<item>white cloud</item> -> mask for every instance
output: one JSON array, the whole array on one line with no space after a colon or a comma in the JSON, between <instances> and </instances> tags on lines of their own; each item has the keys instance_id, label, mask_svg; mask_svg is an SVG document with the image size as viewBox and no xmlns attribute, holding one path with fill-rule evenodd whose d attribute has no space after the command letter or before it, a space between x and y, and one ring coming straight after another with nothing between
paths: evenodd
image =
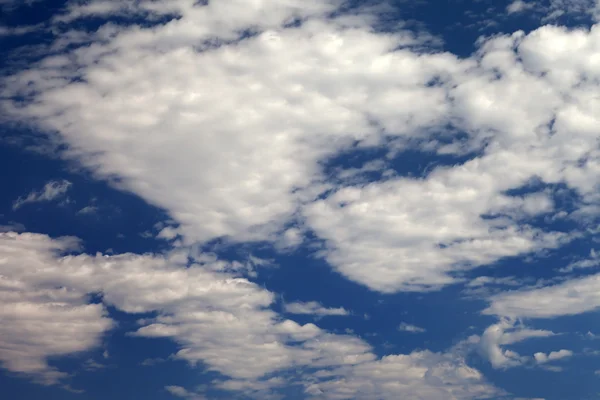
<instances>
[{"instance_id":1,"label":"white cloud","mask_svg":"<svg viewBox=\"0 0 600 400\"><path fill-rule=\"evenodd\" d=\"M411 391L459 391L464 394L495 390L479 376L464 376L463 371L473 371L462 363L445 365L443 361L448 357L431 353L389 356L403 362L389 366L386 360L378 361L367 343L356 337L327 333L313 324L300 325L292 321L283 319L269 309L274 297L271 293L244 279L223 271L229 264L215 260L186 267L189 253L180 248L163 255L143 255L125 254L110 256L84 254L61 256L62 252L76 248L78 242L74 238L51 239L43 234L0 233L0 296L3 306L0 317L12 323L0 325L0 360L4 368L33 376L45 383L53 383L67 377L64 373L49 366L46 361L49 357L66 355L90 350L99 346L102 335L114 325L106 314L104 303L127 313L157 312L157 317L139 321L140 327L131 335L150 338L156 337L171 338L179 344L180 350L172 357L185 360L193 364L200 362L232 379L217 384L224 389L241 391L252 397L263 398L266 392L286 384L286 380L260 380L264 375L278 371L308 367L326 375L335 370L334 375L356 374L353 366L382 362L381 368L416 368L411 374L417 376L432 368L451 375L446 389L427 378L411 384ZM201 394L173 386L166 389L173 394L188 398L201 398ZM87 293L101 294L103 304L88 304ZM294 378L308 385L313 383L317 375L303 374ZM479 389L462 387L477 383Z\"/></svg>"},{"instance_id":2,"label":"white cloud","mask_svg":"<svg viewBox=\"0 0 600 400\"><path fill-rule=\"evenodd\" d=\"M591 268L596 267L600 265L600 254L596 250L592 249L590 251L589 257L575 261L571 263L565 267L560 269L560 272L572 272L573 270L585 268Z\"/></svg>"},{"instance_id":3,"label":"white cloud","mask_svg":"<svg viewBox=\"0 0 600 400\"><path fill-rule=\"evenodd\" d=\"M478 287L490 285L499 285L518 286L522 284L518 279L513 276L505 277L496 277L484 276L480 276L470 281L465 285L468 287Z\"/></svg>"},{"instance_id":4,"label":"white cloud","mask_svg":"<svg viewBox=\"0 0 600 400\"><path fill-rule=\"evenodd\" d=\"M508 14L520 13L527 10L531 9L535 7L535 3L531 2L527 3L521 0L514 0L513 2L508 5L506 10Z\"/></svg>"},{"instance_id":5,"label":"white cloud","mask_svg":"<svg viewBox=\"0 0 600 400\"><path fill-rule=\"evenodd\" d=\"M463 359L451 353L434 353L427 351L416 351L408 355L392 355L384 357L380 360L360 364L350 367L343 367L334 371L321 381L308 385L305 391L316 398L337 399L390 399L394 398L435 399L467 399L496 398L503 393L487 384L480 372L467 366Z\"/></svg>"},{"instance_id":6,"label":"white cloud","mask_svg":"<svg viewBox=\"0 0 600 400\"><path fill-rule=\"evenodd\" d=\"M535 353L534 356L535 359L538 364L544 364L550 361L558 360L570 357L573 355L573 351L562 349L560 350L551 352L547 354L540 352Z\"/></svg>"},{"instance_id":7,"label":"white cloud","mask_svg":"<svg viewBox=\"0 0 600 400\"><path fill-rule=\"evenodd\" d=\"M565 237L561 234L543 231L523 225L523 220L506 218L484 219L480 215L493 213L497 210L519 210L523 205L524 199L501 195L502 190L525 183L505 178L500 165L510 163L524 172L529 166L525 161L508 154L501 154L471 161L459 168L438 169L423 180L401 178L359 187L343 188L328 198L307 206L305 213L309 224L320 237L326 238L329 250L324 253L328 261L339 269L342 274L373 289L388 292L403 290L425 290L453 282L448 272L489 264L501 258L558 246Z\"/></svg>"},{"instance_id":8,"label":"white cloud","mask_svg":"<svg viewBox=\"0 0 600 400\"><path fill-rule=\"evenodd\" d=\"M573 315L592 311L600 307L600 274L596 274L585 277L571 280L558 284L535 289L507 292L490 297L490 305L483 313L518 318L552 318L564 315Z\"/></svg>"},{"instance_id":9,"label":"white cloud","mask_svg":"<svg viewBox=\"0 0 600 400\"><path fill-rule=\"evenodd\" d=\"M47 202L55 200L63 196L68 191L72 184L66 180L58 180L56 181L50 181L44 185L44 187L39 191L32 191L27 196L18 198L13 204L13 210L16 210L26 204L40 202Z\"/></svg>"},{"instance_id":10,"label":"white cloud","mask_svg":"<svg viewBox=\"0 0 600 400\"><path fill-rule=\"evenodd\" d=\"M504 319L488 327L484 332L480 339L478 347L479 352L483 357L489 361L494 368L506 368L518 366L530 361L531 358L527 356L522 356L516 352L502 347L508 345L520 342L527 339L548 337L554 335L554 332L543 330L534 330L521 326L517 326L514 321Z\"/></svg>"},{"instance_id":11,"label":"white cloud","mask_svg":"<svg viewBox=\"0 0 600 400\"><path fill-rule=\"evenodd\" d=\"M54 253L75 249L76 243L73 239L67 238L52 240L44 236L30 234L0 233L0 309L0 318L3 322L0 326L0 361L3 367L11 371L30 375L40 382L51 384L67 375L48 365L47 361L49 357L62 356L88 350L99 345L103 334L112 327L112 321L107 317L105 308L100 304L88 304L86 291L71 287L67 287L43 275L53 273L52 268L59 268L54 259Z\"/></svg>"},{"instance_id":12,"label":"white cloud","mask_svg":"<svg viewBox=\"0 0 600 400\"><path fill-rule=\"evenodd\" d=\"M343 316L350 315L348 311L341 307L337 308L328 308L324 307L319 303L315 301L311 301L309 302L301 302L285 303L284 308L285 312L293 314L307 314L321 316Z\"/></svg>"},{"instance_id":13,"label":"white cloud","mask_svg":"<svg viewBox=\"0 0 600 400\"><path fill-rule=\"evenodd\" d=\"M56 131L70 147L64 156L78 159L97 175L167 210L180 226L178 232L188 244L226 236L235 241L270 240L285 249L303 243L302 232L312 231L327 244L322 255L343 275L378 291L427 290L454 282L453 272L493 263L497 260L559 246L570 236L527 226L531 218L555 211L551 191L515 196L504 193L538 179L546 183L564 183L583 197L578 212L594 216L595 187L600 171L600 153L596 145L600 104L595 96L599 74L595 55L600 29L570 31L559 27L543 27L526 36L523 32L483 40L477 54L462 60L448 53L421 53L411 46L420 41L410 32L381 33L372 30L372 15L326 17L340 2L257 1L251 8L230 0L194 7L190 1L95 2L68 11L73 18L116 11L180 15L180 19L144 28L105 26L96 33L94 45L79 48L66 55L51 56L29 69L6 79L7 90L36 99L30 105L2 103L15 119L32 119L46 131ZM387 181L341 188L323 177L322 161L356 144L359 148L382 143L384 134L397 148L418 147L435 152L462 154L475 149L479 155L463 165L435 168L425 179L391 178ZM295 218L306 219L304 229L288 228ZM467 136L454 141L448 124ZM304 22L287 28L282 26L297 16ZM256 34L240 40L240 32L248 27Z\"/></svg>"},{"instance_id":14,"label":"white cloud","mask_svg":"<svg viewBox=\"0 0 600 400\"><path fill-rule=\"evenodd\" d=\"M405 332L414 333L422 333L426 332L426 329L419 327L415 325L409 324L405 322L403 322L399 325L398 330Z\"/></svg>"},{"instance_id":15,"label":"white cloud","mask_svg":"<svg viewBox=\"0 0 600 400\"><path fill-rule=\"evenodd\" d=\"M172 385L168 385L170 386L165 386L165 390L175 397L178 397L190 400L202 400L206 398L194 392L191 392L180 386Z\"/></svg>"},{"instance_id":16,"label":"white cloud","mask_svg":"<svg viewBox=\"0 0 600 400\"><path fill-rule=\"evenodd\" d=\"M180 224L188 240L206 240L226 235L236 240L271 238L296 211L298 206L325 190L318 162L359 140L366 144L380 141L379 128L370 121L374 119L391 134L410 137L441 120L446 109L443 89L424 86L440 72L454 68L455 58L446 54L421 56L406 50L390 54L392 48L417 42L411 33L403 31L391 36L373 33L366 19L340 17L332 20L320 18L335 7L325 1L298 2L288 1L256 2L256 8L231 0L194 8L186 1L167 3L142 2L142 7L176 10L183 18L144 30L107 27L98 34L106 42L74 51L79 73L72 70L66 56L49 57L37 68L14 77L10 86L18 91L27 80L41 92L39 104L21 111L34 116L44 129L60 131L61 138L71 145L69 156L78 157L101 178L121 177L119 186L135 192L150 202L168 209ZM247 27L263 32L238 43L197 51L193 47L205 40L234 40ZM284 29L279 27L295 16L312 17L299 27ZM74 86L64 80L73 73L85 75L85 83ZM164 127L178 134L164 137ZM58 109L65 110L64 118L56 115ZM202 73L198 73L197 65L203 65ZM49 76L57 77L50 86Z\"/></svg>"},{"instance_id":17,"label":"white cloud","mask_svg":"<svg viewBox=\"0 0 600 400\"><path fill-rule=\"evenodd\" d=\"M89 215L94 214L98 212L98 207L94 206L87 206L85 207L84 207L78 211L77 210L77 214L82 215Z\"/></svg>"},{"instance_id":18,"label":"white cloud","mask_svg":"<svg viewBox=\"0 0 600 400\"><path fill-rule=\"evenodd\" d=\"M462 60L450 54L415 50L420 41L408 32L376 33L368 15L327 18L340 2L223 0L198 7L190 0L125 2L103 1L71 6L62 21L115 13L178 14L181 18L149 27L105 26L89 37L97 42L47 59L3 80L9 94L31 95L32 103L1 103L15 120L31 120L70 146L64 156L81 162L98 176L167 210L180 228L161 228L161 236L169 240L181 235L187 244L226 236L235 241L270 240L285 250L304 242L309 231L325 242L321 255L345 276L378 291L429 290L457 281L454 273L563 244L574 235L547 231L530 224L530 219L557 211L550 190L513 197L505 193L534 181L565 184L582 198L575 215L597 218L600 153L596 142L600 123L599 28L572 30L552 26L483 40L477 53ZM0 266L16 290L6 290L16 303L58 314L55 320L70 326L69 310L81 311L95 331L82 333L71 327L80 344L57 349L34 331L25 351L10 340L26 329L17 323L1 338L17 352L0 353L4 364L10 370L50 375L58 373L45 364L47 357L94 348L110 324L101 305L87 305L85 293L103 292L103 302L126 312L158 312L155 319L142 322L136 336L173 338L181 348L176 357L205 365L232 378L222 385L263 390L256 379L274 371L305 366L336 369L337 378L308 385L309 394L337 396L382 396L383 389L397 396L429 396L466 398L490 391L479 375L447 355L418 352L377 360L366 343L356 337L328 334L312 324L302 326L271 311L273 294L236 275L241 266L198 258L190 269L183 268L189 254L175 250L167 255L135 255L58 257L52 251L57 242L42 236L16 236L35 249ZM357 170L335 172L341 182L329 182L322 172L323 160L355 146L359 149L382 143L391 139L397 151L410 147L446 154L478 154L462 165L436 167L424 177L404 178L388 174L385 181L364 184L355 174L386 166L376 162ZM591 311L600 305L596 275L544 288L506 293L492 297L487 313L510 317L547 317ZM516 327L514 322L502 320L485 330L480 343L481 352L498 368L532 360L502 347L527 338L550 336L552 332ZM365 385L379 368L419 378L402 387L384 379L380 387ZM65 306L57 309L26 295L47 289ZM33 274L7 267L29 259ZM295 306L313 312L331 309L308 303ZM43 190L20 200L22 204L43 199ZM464 137L456 140L446 126L453 125ZM54 294L57 282L69 289ZM304 22L284 27L296 17ZM239 36L248 28L256 35ZM297 218L303 227L289 227ZM78 32L66 35L82 40Z\"/></svg>"}]
</instances>

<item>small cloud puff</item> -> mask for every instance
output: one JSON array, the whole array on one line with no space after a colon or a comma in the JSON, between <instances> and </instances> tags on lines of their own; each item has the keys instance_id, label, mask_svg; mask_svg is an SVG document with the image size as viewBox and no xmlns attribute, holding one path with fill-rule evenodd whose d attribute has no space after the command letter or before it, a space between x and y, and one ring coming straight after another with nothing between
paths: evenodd
<instances>
[{"instance_id":1,"label":"small cloud puff","mask_svg":"<svg viewBox=\"0 0 600 400\"><path fill-rule=\"evenodd\" d=\"M426 329L410 324L403 322L399 325L398 330L400 331L412 333L422 333L426 332Z\"/></svg>"}]
</instances>

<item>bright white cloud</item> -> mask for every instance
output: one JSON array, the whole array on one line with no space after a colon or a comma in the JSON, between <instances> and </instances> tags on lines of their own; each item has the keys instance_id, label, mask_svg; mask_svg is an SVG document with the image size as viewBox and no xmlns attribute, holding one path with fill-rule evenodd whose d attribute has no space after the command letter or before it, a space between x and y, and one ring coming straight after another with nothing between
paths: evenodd
<instances>
[{"instance_id":1,"label":"bright white cloud","mask_svg":"<svg viewBox=\"0 0 600 400\"><path fill-rule=\"evenodd\" d=\"M570 30L554 26L482 40L478 52L462 60L449 53L420 52L412 46L423 41L406 30L389 34L373 30L371 14L331 16L341 1L253 1L223 0L203 6L191 0L155 1L99 1L70 5L61 22L116 13L154 17L176 14L181 18L149 27L104 25L94 35L70 32L52 47L59 50L70 40L95 43L46 58L24 71L2 79L8 94L30 96L32 103L2 102L2 107L13 119L32 121L70 146L63 156L79 161L96 175L169 211L179 228L162 227L159 236L170 241L180 235L187 245L225 236L234 241L268 240L285 250L302 244L309 230L325 243L319 254L345 277L382 292L431 290L457 281L455 273L494 263L500 259L558 247L574 236L568 233L543 231L529 220L556 212L551 189L510 197L506 192L534 182L564 184L582 198L577 211L567 217L592 221L598 217L600 90L600 28ZM453 355L420 352L377 359L366 342L356 337L330 334L312 324L300 325L271 311L273 294L235 274L242 266L192 254L196 261L187 269L188 253L177 249L166 255L57 256L72 240L12 234L2 235L2 246L12 250L0 263L7 319L30 311L35 330L17 322L1 329L0 359L4 367L52 382L63 376L46 363L47 358L92 349L111 325L102 304L87 304L86 293L102 293L104 303L126 312L157 312L157 318L141 322L135 336L171 338L179 344L178 358L204 365L231 378L221 386L258 393L282 383L274 381L265 386L259 378L276 371L309 366L321 370L307 386L307 394L335 398L475 398L495 393L479 374ZM513 318L548 317L592 311L600 305L597 275L543 288L494 295L486 313L509 318L491 326L481 336L479 351L496 367L508 367L533 360L502 347L528 338L551 336L552 332L515 326ZM323 162L343 150L367 148L391 140L395 150L411 148L446 154L477 154L461 165L436 167L424 177L409 178L387 173L384 181L366 183L354 177L386 167L377 160L361 168L337 171L335 183L323 176ZM15 209L27 203L52 200L69 190L63 181L15 201ZM325 315L346 312L311 302L286 305L286 312ZM170 386L172 395L196 396L182 387ZM507 11L520 12L527 4L514 1ZM473 280L473 287L502 281ZM578 9L583 2L571 1L570 10ZM75 340L63 344L64 331ZM26 347L15 338L26 337ZM302 227L289 227L297 219ZM411 380L398 383L398 375Z\"/></svg>"},{"instance_id":2,"label":"bright white cloud","mask_svg":"<svg viewBox=\"0 0 600 400\"><path fill-rule=\"evenodd\" d=\"M296 314L307 314L319 316L344 316L349 315L348 311L341 307L337 308L330 308L324 307L319 303L315 301L309 302L301 302L287 303L284 305L284 309L287 313Z\"/></svg>"},{"instance_id":3,"label":"bright white cloud","mask_svg":"<svg viewBox=\"0 0 600 400\"><path fill-rule=\"evenodd\" d=\"M573 351L562 349L558 351L553 351L547 354L540 352L535 353L534 356L535 359L538 364L544 364L551 361L558 360L570 357L573 355Z\"/></svg>"},{"instance_id":4,"label":"bright white cloud","mask_svg":"<svg viewBox=\"0 0 600 400\"><path fill-rule=\"evenodd\" d=\"M13 204L13 210L16 210L29 203L44 202L52 201L62 197L69 189L72 184L66 180L59 180L55 181L50 181L44 185L42 189L38 191L32 191L27 196L18 198Z\"/></svg>"},{"instance_id":5,"label":"bright white cloud","mask_svg":"<svg viewBox=\"0 0 600 400\"><path fill-rule=\"evenodd\" d=\"M451 353L434 353L427 351L416 351L408 355L393 355L384 357L380 360L365 363L350 367L343 367L333 372L319 381L307 386L306 392L316 398L337 399L386 399L403 398L426 399L466 399L497 398L502 392L486 384L480 372L467 366L462 359Z\"/></svg>"},{"instance_id":6,"label":"bright white cloud","mask_svg":"<svg viewBox=\"0 0 600 400\"><path fill-rule=\"evenodd\" d=\"M410 52L387 53L396 46L416 43L411 34L377 35L360 19L325 20L317 17L334 8L326 2L258 2L255 9L232 0L192 8L189 1L177 1L171 6L183 15L181 19L147 30L104 28L99 35L110 41L87 48L80 48L73 54L86 83L74 86L64 79L74 72L65 55L47 58L37 71L46 77L38 81L44 100L24 112L35 114L44 128L58 131L71 146L71 156L76 156L103 178L121 177L120 186L136 192L154 204L164 207L180 222L188 240L205 240L227 235L235 240L262 239L275 232L296 210L298 205L322 191L319 161L358 140L378 142L380 130L370 122L371 118L381 119L388 131L398 135L411 135L439 120L445 109L442 89L423 86L454 59L448 55L433 55L422 58ZM208 39L231 40L247 27L265 32L232 45L198 51L191 46ZM296 16L318 15L297 28L282 29L278 26ZM15 88L34 77L31 70L16 78ZM165 3L144 2L144 7L162 7ZM59 107L67 118L52 116ZM50 76L63 76L48 86ZM402 113L397 112L398 100L404 104ZM177 135L163 135L166 127ZM260 13L260 26L255 24Z\"/></svg>"},{"instance_id":7,"label":"bright white cloud","mask_svg":"<svg viewBox=\"0 0 600 400\"><path fill-rule=\"evenodd\" d=\"M87 291L72 287L66 287L45 274L55 275L53 269L60 268L54 258L55 253L76 249L77 242L70 238L52 240L45 236L24 233L24 234L8 233L0 233L0 319L0 362L4 368L14 372L28 374L43 383L55 383L67 375L48 365L47 358L55 356L62 356L88 350L99 345L103 334L112 327L113 323L107 316L104 307L100 304L88 304Z\"/></svg>"},{"instance_id":8,"label":"bright white cloud","mask_svg":"<svg viewBox=\"0 0 600 400\"><path fill-rule=\"evenodd\" d=\"M508 349L504 349L502 346L510 345L527 339L548 337L554 335L554 332L543 330L534 330L521 326L517 326L514 321L504 319L488 327L484 332L480 339L478 347L479 353L490 362L494 368L506 368L518 366L530 361L531 357L526 356L522 356L514 351Z\"/></svg>"},{"instance_id":9,"label":"bright white cloud","mask_svg":"<svg viewBox=\"0 0 600 400\"><path fill-rule=\"evenodd\" d=\"M335 376L356 373L353 366L382 362L385 370L387 362L377 360L369 345L357 337L327 333L313 324L300 325L290 320L284 320L268 308L275 298L272 294L256 285L227 271L236 267L221 261L197 262L186 268L189 253L181 249L162 255L60 255L64 251L76 249L77 242L74 238L52 239L44 235L8 233L0 233L0 298L4 306L0 314L2 320L11 322L0 327L0 361L7 370L31 375L46 383L53 383L67 376L47 364L47 358L92 350L99 345L102 336L113 324L106 314L103 303L128 313L158 312L156 318L142 320L132 336L172 338L181 348L174 356L194 364L198 362L231 378L218 384L224 389L241 391L256 398L263 398L266 392L286 384L286 380L260 380L264 375L278 371L307 367L326 375L336 368ZM414 391L461 391L466 399L473 389L462 387L476 382L480 390L494 391L477 372L461 364L454 367L434 364L450 356L440 356L427 353L428 361L424 367L418 354L390 356L404 362L388 368L416 368L413 375L422 377L410 387ZM451 376L447 388L438 388L436 383L420 376L429 368L438 369L443 368ZM176 386L166 387L173 394L188 398L201 398L200 394ZM87 293L101 294L103 304L88 304ZM312 386L317 375L306 374L294 378ZM475 381L463 374L463 370L476 372Z\"/></svg>"},{"instance_id":10,"label":"bright white cloud","mask_svg":"<svg viewBox=\"0 0 600 400\"><path fill-rule=\"evenodd\" d=\"M585 277L571 280L558 284L535 289L516 291L499 294L490 298L491 305L483 312L487 314L492 314L511 317L536 318L551 318L564 315L573 315L592 311L600 307L600 274L596 274Z\"/></svg>"},{"instance_id":11,"label":"bright white cloud","mask_svg":"<svg viewBox=\"0 0 600 400\"><path fill-rule=\"evenodd\" d=\"M343 275L378 291L429 290L455 281L451 273L563 244L569 236L528 226L529 218L555 212L550 190L514 197L504 193L537 179L546 183L564 183L583 197L578 214L593 215L600 165L596 136L599 127L598 68L594 50L600 41L599 29L569 31L558 27L543 27L526 36L520 32L483 41L479 51L463 61L448 53L420 53L410 46L421 42L410 32L380 33L371 28L373 17L367 14L327 17L340 3L334 2L258 1L251 8L233 0L194 6L192 1L182 0L170 2L95 2L69 9L69 18L118 12L140 12L158 15L177 14L181 18L146 28L105 26L94 35L95 44L45 59L28 70L5 79L8 91L31 96L36 100L28 105L3 103L14 118L34 120L46 131L56 131L70 147L65 156L76 158L96 174L166 209L180 225L177 232L188 243L226 236L235 241L271 240L283 249L301 244L303 231L285 226L294 218L305 220L307 228L327 243L322 255ZM358 143L359 148L381 143L385 135L399 149L414 146L436 152L462 154L475 149L479 155L463 165L436 168L424 179L392 178L385 182L340 187L323 177L322 161ZM448 124L467 135L462 140L453 140ZM240 39L239 33L249 28L257 34ZM294 18L304 22L283 27Z\"/></svg>"}]
</instances>

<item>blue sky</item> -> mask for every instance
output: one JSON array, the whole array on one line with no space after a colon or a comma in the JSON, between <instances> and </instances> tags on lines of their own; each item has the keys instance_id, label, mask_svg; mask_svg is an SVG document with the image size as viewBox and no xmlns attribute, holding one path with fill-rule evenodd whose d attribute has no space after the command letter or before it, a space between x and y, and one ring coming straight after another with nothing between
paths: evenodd
<instances>
[{"instance_id":1,"label":"blue sky","mask_svg":"<svg viewBox=\"0 0 600 400\"><path fill-rule=\"evenodd\" d=\"M148 0L26 1L0 0L0 125L0 165L3 170L0 194L0 390L6 399L421 399L588 400L600 396L600 247L600 117L600 2L588 0L438 2L310 0L239 1Z\"/></svg>"}]
</instances>

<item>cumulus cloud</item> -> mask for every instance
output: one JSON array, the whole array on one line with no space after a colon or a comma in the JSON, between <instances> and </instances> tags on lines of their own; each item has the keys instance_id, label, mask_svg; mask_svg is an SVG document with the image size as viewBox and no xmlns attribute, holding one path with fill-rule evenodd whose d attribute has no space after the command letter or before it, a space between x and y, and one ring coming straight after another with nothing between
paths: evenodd
<instances>
[{"instance_id":1,"label":"cumulus cloud","mask_svg":"<svg viewBox=\"0 0 600 400\"><path fill-rule=\"evenodd\" d=\"M319 303L315 301L309 302L301 302L285 303L284 308L285 312L293 314L307 314L319 316L343 316L350 315L348 311L341 307L337 308L330 308L324 307Z\"/></svg>"},{"instance_id":2,"label":"cumulus cloud","mask_svg":"<svg viewBox=\"0 0 600 400\"><path fill-rule=\"evenodd\" d=\"M545 184L563 184L580 195L579 211L593 218L599 162L596 133L600 126L597 97L598 70L594 56L600 29L576 30L547 26L526 35L521 32L482 40L478 52L462 60L451 54L419 50L420 38L408 31L378 32L372 29L374 16L367 13L330 15L341 2L257 1L251 8L233 0L196 5L186 0L170 2L93 2L69 8L68 18L135 12L179 18L145 27L105 25L94 34L94 46L79 47L65 54L52 55L4 81L9 92L35 101L28 103L2 103L11 118L31 120L45 131L58 133L58 138L69 146L62 156L77 159L100 177L167 210L180 226L178 232L186 243L224 237L234 241L269 240L285 248L302 244L304 231L312 232L326 243L321 255L344 276L379 291L430 290L456 281L454 272L561 245L571 237L568 233L548 231L530 224L530 219L554 212L553 192L543 190L516 196L506 194L537 180ZM412 148L453 155L474 154L471 160L461 165L436 167L424 178L392 178L372 183L331 182L324 173L322 163L342 150L367 148L391 141L397 151ZM288 227L297 218L305 223L305 231Z\"/></svg>"},{"instance_id":3,"label":"cumulus cloud","mask_svg":"<svg viewBox=\"0 0 600 400\"><path fill-rule=\"evenodd\" d=\"M516 352L502 347L503 346L514 344L530 338L540 338L552 336L555 333L545 330L534 330L516 324L516 322L507 319L503 319L497 323L490 326L485 330L480 339L478 346L479 353L490 362L494 368L506 368L518 366L530 361L531 357L526 356L522 356Z\"/></svg>"},{"instance_id":4,"label":"cumulus cloud","mask_svg":"<svg viewBox=\"0 0 600 400\"><path fill-rule=\"evenodd\" d=\"M499 294L490 298L490 305L483 313L519 318L552 318L565 315L573 315L592 311L600 307L600 274L596 274L581 278L572 279L562 283L534 289L515 291Z\"/></svg>"},{"instance_id":5,"label":"cumulus cloud","mask_svg":"<svg viewBox=\"0 0 600 400\"><path fill-rule=\"evenodd\" d=\"M355 374L353 366L382 362L384 370L389 364L376 358L368 344L357 337L327 333L313 324L300 325L293 321L283 319L269 308L274 299L273 294L246 280L227 272L228 264L213 259L209 262L197 261L188 267L189 251L175 249L163 255L61 255L77 248L77 240L72 238L53 239L41 234L0 233L0 297L4 306L0 312L3 321L11 321L0 327L0 361L4 368L32 376L45 383L54 383L66 377L65 373L47 365L48 358L88 351L98 346L103 334L114 325L106 312L105 304L127 313L156 312L156 317L139 321L139 329L129 333L134 337L172 338L181 348L171 358L186 360L192 364L199 362L231 379L216 384L225 390L237 390L257 398L265 398L263 394L290 382L283 380L262 380L264 376L278 371L308 368L321 372L314 376L310 373L295 376L294 381L310 386L323 374L330 376L332 370L338 369L334 375ZM458 391L464 394L495 390L477 373L459 362L456 366L458 372L444 362L446 356L428 354L427 366L422 365L421 355L395 355L402 363L388 368L416 368L413 375L422 377L410 387L415 391ZM428 368L443 369L449 376L448 386L438 388L436 382L424 378ZM166 388L173 394L188 398L200 398L200 394L173 386ZM102 303L89 303L89 293L101 295ZM477 383L479 390L462 387ZM474 376L466 376L460 371L473 371Z\"/></svg>"},{"instance_id":6,"label":"cumulus cloud","mask_svg":"<svg viewBox=\"0 0 600 400\"><path fill-rule=\"evenodd\" d=\"M185 245L224 237L232 241L269 241L285 251L307 241L307 231L323 242L318 253L345 277L381 292L433 290L458 281L458 273L507 258L559 247L578 233L550 230L532 221L557 212L552 189L529 190L531 186L563 185L578 195L572 219L579 223L598 219L600 99L599 25L587 30L550 26L481 40L477 53L462 59L448 53L419 50L422 40L409 31L384 32L373 30L374 15L339 13L340 1L219 1L201 5L191 0L155 1L100 1L72 3L56 23L117 14L147 16L148 27L106 24L94 33L69 32L51 48L71 50L50 55L1 81L8 97L0 105L10 119L29 122L68 146L61 156L79 161L95 175L168 211L178 228L162 227L158 237L170 240L180 237ZM311 366L336 375L307 385L309 395L339 397L391 397L477 397L491 392L478 374L450 355L420 352L377 359L366 342L351 336L329 334L313 324L299 325L272 312L273 294L236 274L240 266L175 249L165 255L59 256L73 241L13 233L2 236L3 245L22 248L1 263L7 318L27 311L35 321L51 315L57 326L28 331L26 347L16 340L26 329L19 322L4 328L0 358L6 368L56 382L62 375L47 365L47 358L94 348L111 324L103 304L127 312L156 312L156 318L141 322L133 336L172 338L180 347L176 357L204 365L231 378L222 387L259 392L266 390L259 378L284 369ZM552 332L516 326L515 319L550 317L591 311L600 306L596 274L551 286L493 295L485 313L505 317L482 333L479 351L498 369L535 360L502 347L528 338L551 336ZM362 168L340 169L332 181L323 170L326 161L346 150L360 151L389 143L399 155L405 149L472 158L456 165L441 165L416 178L389 173L376 183L354 178L358 175L388 168L376 160ZM54 200L68 191L69 182L54 182L14 202L15 210L27 203ZM287 304L286 312L325 315L346 312L313 302ZM378 370L406 372L415 383L399 386L384 378L378 387L368 384ZM471 287L514 282L481 278L467 285ZM87 293L102 293L103 305L86 303ZM73 333L74 342L57 346L66 330ZM528 4L514 1L507 11L521 12ZM568 10L581 9L583 2L570 1ZM25 259L29 269L16 269ZM174 392L196 395L181 388Z\"/></svg>"},{"instance_id":7,"label":"cumulus cloud","mask_svg":"<svg viewBox=\"0 0 600 400\"><path fill-rule=\"evenodd\" d=\"M544 364L550 361L558 360L570 357L573 355L573 351L562 349L560 350L551 352L547 354L540 352L535 353L534 356L535 359L538 364Z\"/></svg>"},{"instance_id":8,"label":"cumulus cloud","mask_svg":"<svg viewBox=\"0 0 600 400\"><path fill-rule=\"evenodd\" d=\"M68 191L72 184L66 180L58 180L54 181L50 181L44 185L42 189L38 191L32 191L27 196L18 198L13 204L13 210L16 210L27 204L39 202L49 202L60 198Z\"/></svg>"},{"instance_id":9,"label":"cumulus cloud","mask_svg":"<svg viewBox=\"0 0 600 400\"><path fill-rule=\"evenodd\" d=\"M419 398L424 399L471 399L498 398L502 392L484 383L484 379L480 372L467 366L461 358L451 353L434 353L427 351L416 351L408 355L395 355L383 357L382 359L336 370L319 381L307 386L306 392L318 398L343 399Z\"/></svg>"},{"instance_id":10,"label":"cumulus cloud","mask_svg":"<svg viewBox=\"0 0 600 400\"><path fill-rule=\"evenodd\" d=\"M113 323L107 316L105 308L100 304L88 304L87 291L76 288L64 286L52 279L44 279L43 275L59 267L53 258L56 253L76 249L77 243L72 237L52 240L46 237L24 233L20 235L15 233L0 233L0 300L2 304L0 311L0 318L3 322L0 326L0 361L3 367L11 371L30 375L40 382L49 384L67 376L64 372L59 371L46 363L48 358L86 351L99 345L103 334L112 327Z\"/></svg>"}]
</instances>

